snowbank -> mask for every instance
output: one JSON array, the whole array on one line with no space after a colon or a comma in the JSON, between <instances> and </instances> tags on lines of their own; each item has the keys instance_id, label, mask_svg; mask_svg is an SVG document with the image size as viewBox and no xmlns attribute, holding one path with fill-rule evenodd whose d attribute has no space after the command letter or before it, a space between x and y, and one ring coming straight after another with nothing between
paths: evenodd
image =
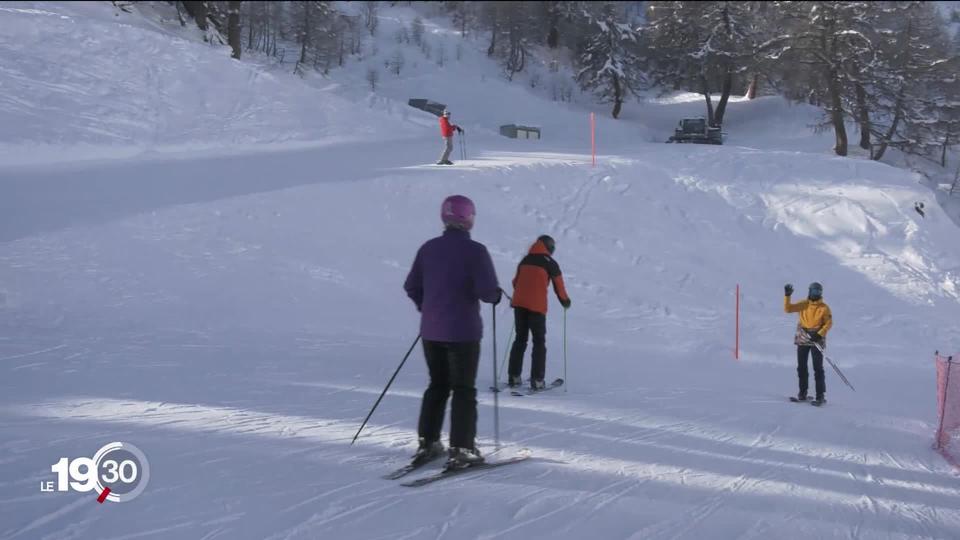
<instances>
[{"instance_id":1,"label":"snowbank","mask_svg":"<svg viewBox=\"0 0 960 540\"><path fill-rule=\"evenodd\" d=\"M133 4L129 14L105 2L9 2L0 6L0 149L0 163L18 164L134 156L143 153L225 152L234 153L287 147L292 143L326 143L338 141L387 139L409 133L405 124L375 115L329 92L321 91L288 72L268 72L250 63L231 60L228 47L202 43L193 25L181 28L171 7L162 3Z\"/></svg>"}]
</instances>

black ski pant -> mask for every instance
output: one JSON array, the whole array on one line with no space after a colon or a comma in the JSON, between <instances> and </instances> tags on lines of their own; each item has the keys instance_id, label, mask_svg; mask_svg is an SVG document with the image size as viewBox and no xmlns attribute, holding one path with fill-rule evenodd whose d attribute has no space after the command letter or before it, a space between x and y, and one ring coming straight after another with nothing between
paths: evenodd
<instances>
[{"instance_id":1,"label":"black ski pant","mask_svg":"<svg viewBox=\"0 0 960 540\"><path fill-rule=\"evenodd\" d=\"M464 342L454 343L423 340L423 347L430 378L430 383L423 397L418 429L419 436L431 442L440 440L448 397L453 393L451 409L450 438L449 443L451 447L474 448L475 443L477 416L477 405L475 385L479 361L480 342Z\"/></svg>"},{"instance_id":2,"label":"black ski pant","mask_svg":"<svg viewBox=\"0 0 960 540\"><path fill-rule=\"evenodd\" d=\"M816 393L818 397L823 396L825 392L825 378L823 366L823 356L821 351L814 346L797 346L797 370L799 381L799 391L805 395L808 390L808 354L812 352Z\"/></svg>"},{"instance_id":3,"label":"black ski pant","mask_svg":"<svg viewBox=\"0 0 960 540\"><path fill-rule=\"evenodd\" d=\"M543 380L545 376L546 348L545 344L546 324L546 314L531 311L524 308L514 307L516 337L512 345L508 370L509 377L521 377L523 365L523 359L527 346L528 334L532 334L533 344L531 374L531 380Z\"/></svg>"}]
</instances>

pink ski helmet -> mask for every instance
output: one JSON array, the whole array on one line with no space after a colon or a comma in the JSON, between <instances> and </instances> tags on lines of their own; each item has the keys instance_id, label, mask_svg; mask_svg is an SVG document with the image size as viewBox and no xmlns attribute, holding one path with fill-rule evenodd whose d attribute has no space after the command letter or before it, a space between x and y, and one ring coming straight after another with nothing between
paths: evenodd
<instances>
[{"instance_id":1,"label":"pink ski helmet","mask_svg":"<svg viewBox=\"0 0 960 540\"><path fill-rule=\"evenodd\" d=\"M442 205L441 214L441 218L446 227L452 227L468 231L472 228L476 213L474 203L467 197L460 195L453 195L446 198Z\"/></svg>"}]
</instances>

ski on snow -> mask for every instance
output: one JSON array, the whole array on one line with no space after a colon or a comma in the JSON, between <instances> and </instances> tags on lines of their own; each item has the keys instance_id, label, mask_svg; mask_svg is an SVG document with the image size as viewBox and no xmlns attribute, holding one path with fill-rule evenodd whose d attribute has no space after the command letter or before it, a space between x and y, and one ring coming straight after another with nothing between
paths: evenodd
<instances>
[{"instance_id":1,"label":"ski on snow","mask_svg":"<svg viewBox=\"0 0 960 540\"><path fill-rule=\"evenodd\" d=\"M524 452L516 456L495 461L488 461L478 464L456 469L445 469L438 473L418 478L401 484L401 486L408 487L418 487L462 475L468 473L491 469L524 461L531 457L530 452Z\"/></svg>"},{"instance_id":2,"label":"ski on snow","mask_svg":"<svg viewBox=\"0 0 960 540\"><path fill-rule=\"evenodd\" d=\"M552 389L560 387L564 384L564 380L561 378L557 378L544 388L543 389L535 390L530 389L525 392L516 391L516 390L511 391L511 396L523 396L532 395L548 391Z\"/></svg>"},{"instance_id":3,"label":"ski on snow","mask_svg":"<svg viewBox=\"0 0 960 540\"><path fill-rule=\"evenodd\" d=\"M419 460L415 459L408 464L382 477L384 478L392 480L401 478L439 459L444 454L439 454L428 459Z\"/></svg>"},{"instance_id":4,"label":"ski on snow","mask_svg":"<svg viewBox=\"0 0 960 540\"><path fill-rule=\"evenodd\" d=\"M791 402L798 403L809 403L816 407L820 407L826 404L826 400L819 402L815 400L806 399L808 400L801 400L794 396L790 396L789 399Z\"/></svg>"}]
</instances>

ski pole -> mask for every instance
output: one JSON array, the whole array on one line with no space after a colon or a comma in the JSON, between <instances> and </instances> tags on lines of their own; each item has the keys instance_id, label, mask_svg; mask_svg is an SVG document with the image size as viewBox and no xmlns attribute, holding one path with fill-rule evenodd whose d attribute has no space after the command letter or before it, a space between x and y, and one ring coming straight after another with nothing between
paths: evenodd
<instances>
[{"instance_id":1,"label":"ski pole","mask_svg":"<svg viewBox=\"0 0 960 540\"><path fill-rule=\"evenodd\" d=\"M492 310L493 354L492 362L493 366L493 375L494 385L496 386L498 378L497 367L496 338L496 305L491 305ZM495 446L498 451L500 449L499 432L499 427L498 392L494 392L494 424Z\"/></svg>"},{"instance_id":2,"label":"ski pole","mask_svg":"<svg viewBox=\"0 0 960 540\"><path fill-rule=\"evenodd\" d=\"M568 388L567 373L567 334L566 330L567 326L567 310L568 309L564 308L563 327L563 347L564 369L564 392L566 393Z\"/></svg>"},{"instance_id":3,"label":"ski pole","mask_svg":"<svg viewBox=\"0 0 960 540\"><path fill-rule=\"evenodd\" d=\"M837 374L846 385L851 388L851 390L855 391L855 389L852 385L847 379L837 366L825 353L823 347L818 343L814 344L823 356L833 368Z\"/></svg>"},{"instance_id":4,"label":"ski pole","mask_svg":"<svg viewBox=\"0 0 960 540\"><path fill-rule=\"evenodd\" d=\"M501 363L499 372L504 372L504 368L508 359L512 345L513 335L514 337L515 323L511 328L510 332L508 336L507 345L504 358ZM512 298L505 291L501 289L502 295L506 297L512 305ZM499 380L495 382L494 388L499 392Z\"/></svg>"},{"instance_id":5,"label":"ski pole","mask_svg":"<svg viewBox=\"0 0 960 540\"><path fill-rule=\"evenodd\" d=\"M351 442L351 445L354 444L362 430L380 403L410 355L412 351L421 338L419 333L415 340L408 350L400 364L395 371L382 392L361 425Z\"/></svg>"},{"instance_id":6,"label":"ski pole","mask_svg":"<svg viewBox=\"0 0 960 540\"><path fill-rule=\"evenodd\" d=\"M510 332L508 336L507 345L505 351L504 358L501 362L499 372L504 372L505 367L509 356L512 345L514 332L514 328L511 328ZM495 385L496 391L499 391L499 379Z\"/></svg>"}]
</instances>

